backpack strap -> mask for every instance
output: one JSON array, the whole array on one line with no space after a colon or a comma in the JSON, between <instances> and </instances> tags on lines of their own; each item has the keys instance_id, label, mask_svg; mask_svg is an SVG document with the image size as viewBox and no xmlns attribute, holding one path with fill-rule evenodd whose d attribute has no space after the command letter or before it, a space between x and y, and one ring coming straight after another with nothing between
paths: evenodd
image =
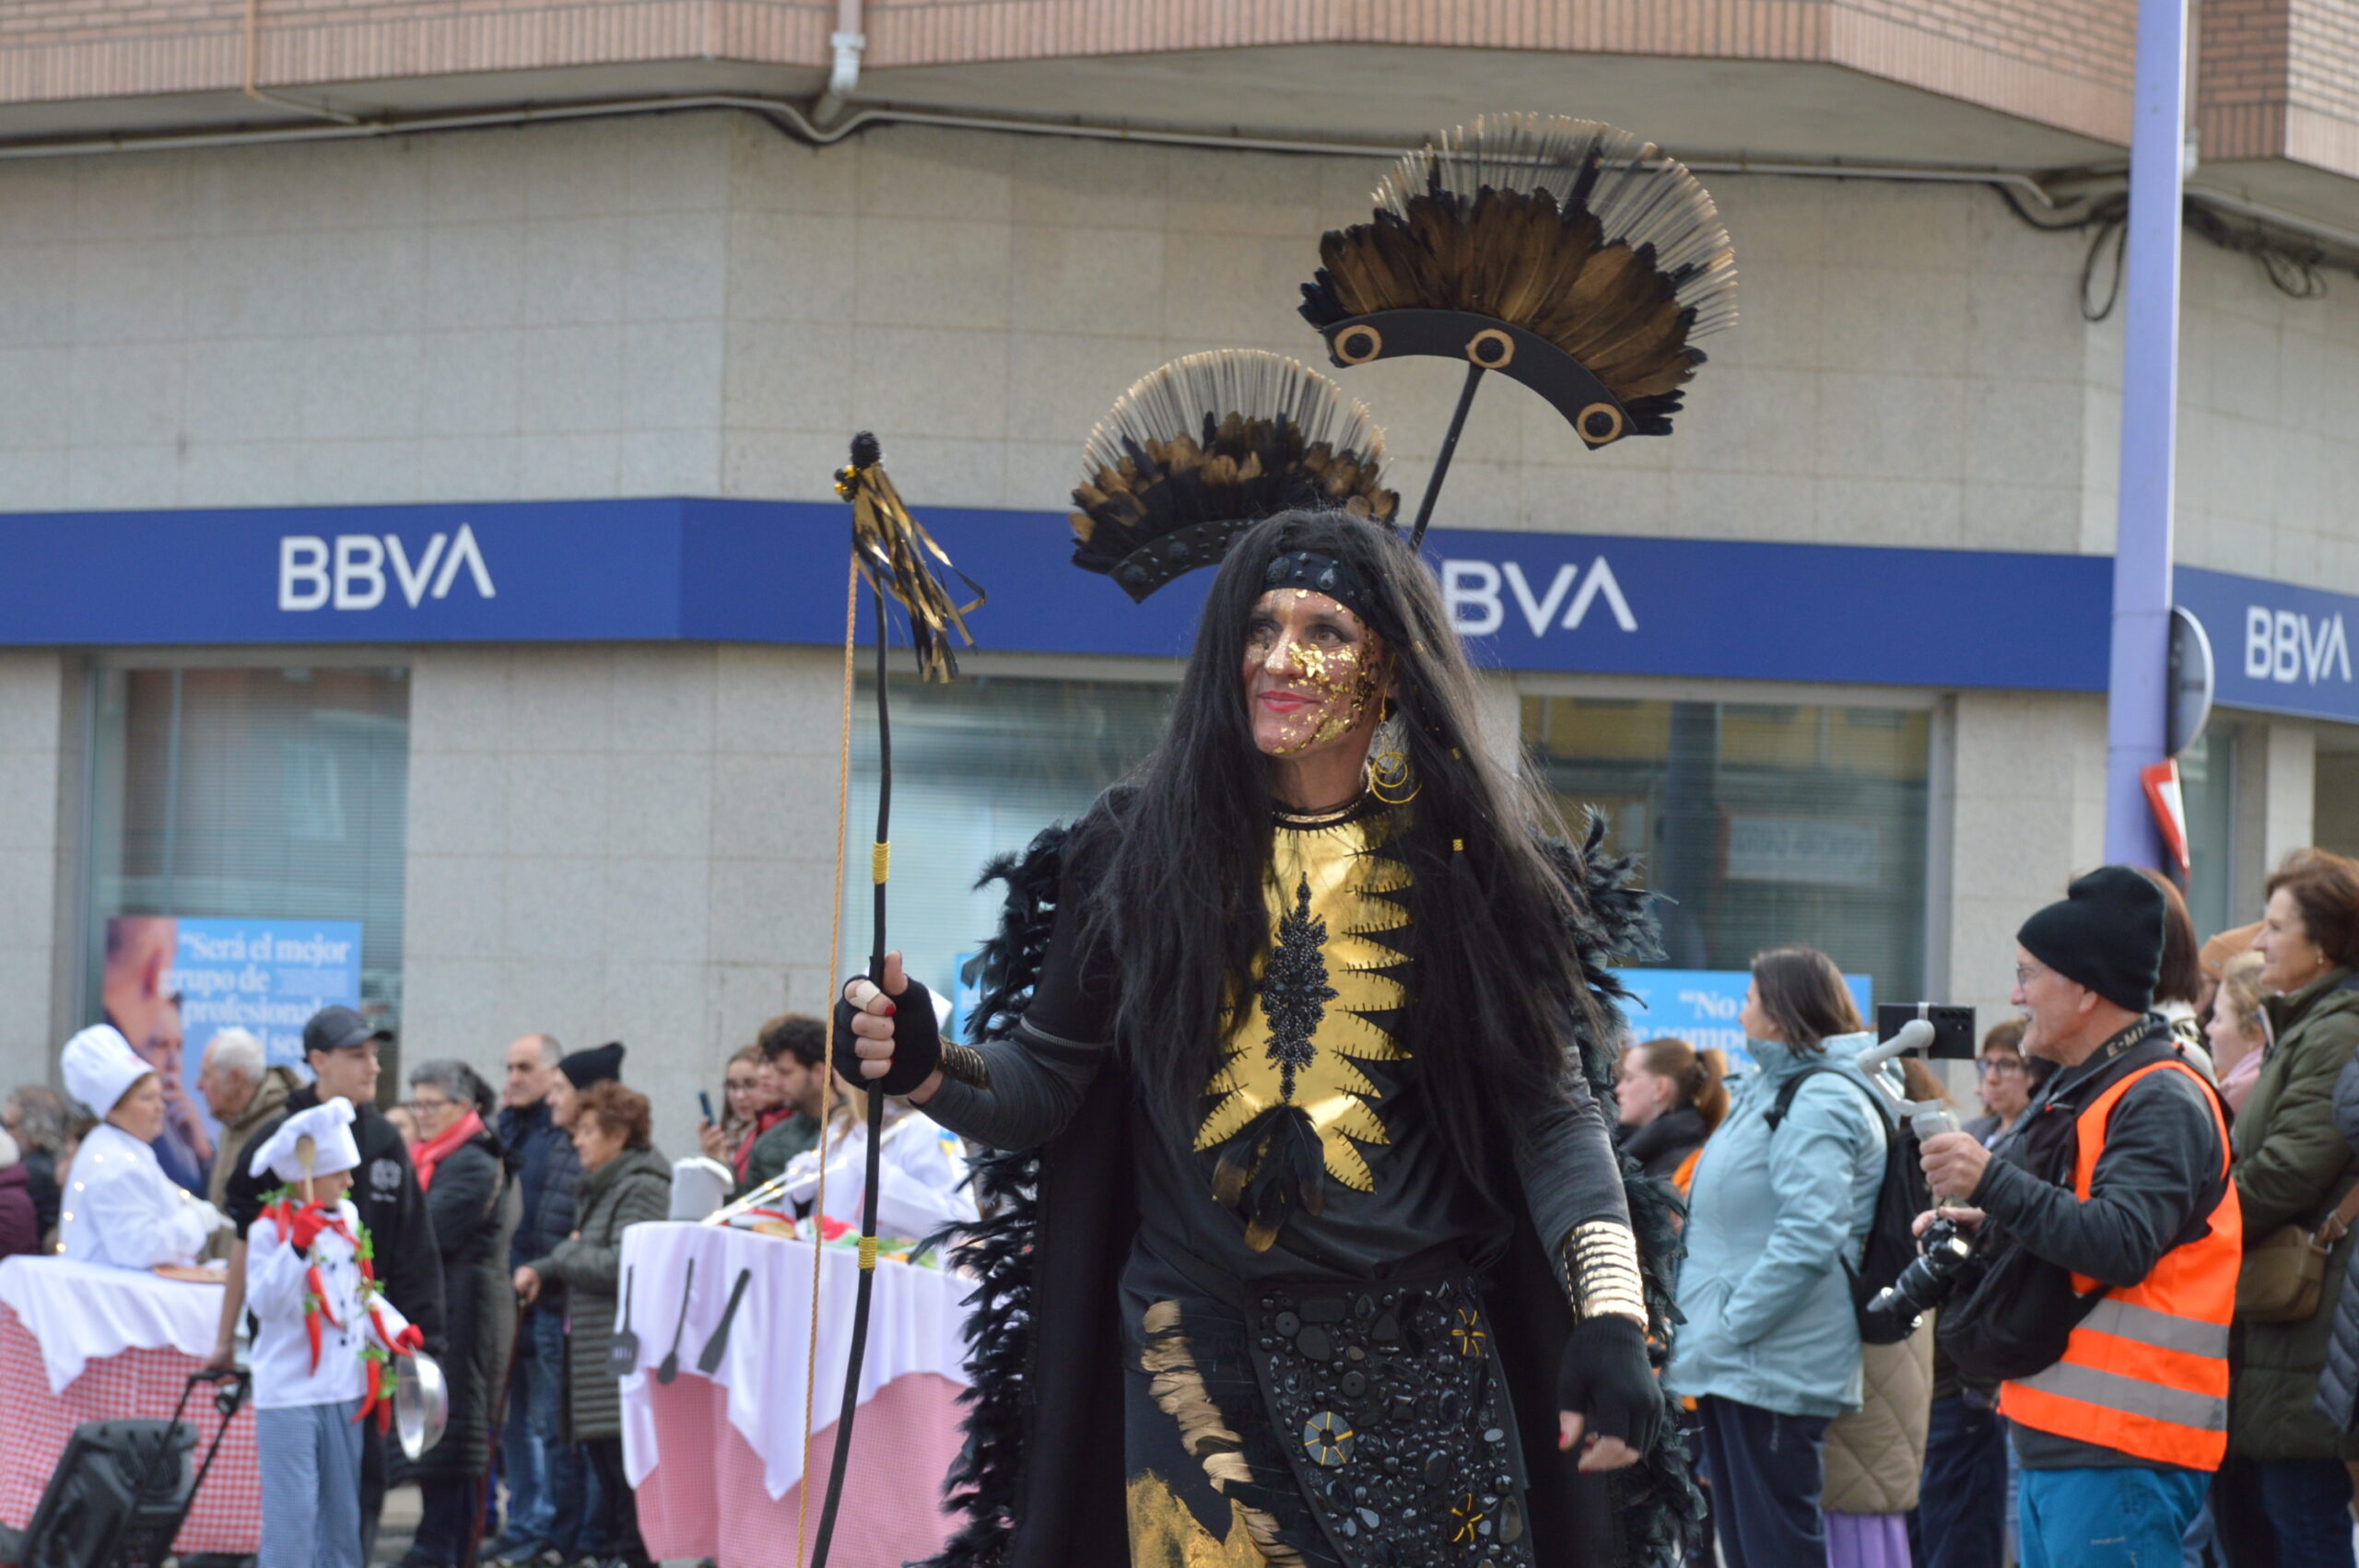
<instances>
[{"instance_id":1,"label":"backpack strap","mask_svg":"<svg viewBox=\"0 0 2359 1568\"><path fill-rule=\"evenodd\" d=\"M1888 1134L1893 1130L1891 1118L1872 1088L1852 1074L1843 1072L1837 1064L1827 1062L1807 1067L1782 1084L1769 1111L1765 1114L1765 1124L1773 1134L1778 1129L1801 1087L1808 1078L1833 1073L1843 1079L1867 1099L1878 1122Z\"/></svg>"}]
</instances>

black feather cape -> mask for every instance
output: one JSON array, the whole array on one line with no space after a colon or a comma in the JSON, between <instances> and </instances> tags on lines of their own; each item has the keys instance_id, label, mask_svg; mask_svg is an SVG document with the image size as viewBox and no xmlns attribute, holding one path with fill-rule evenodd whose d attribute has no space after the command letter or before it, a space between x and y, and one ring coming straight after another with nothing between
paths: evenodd
<instances>
[{"instance_id":1,"label":"black feather cape","mask_svg":"<svg viewBox=\"0 0 2359 1568\"><path fill-rule=\"evenodd\" d=\"M1129 1561L1117 1282L1136 1227L1136 1198L1125 1137L1130 1083L1117 1059L1102 1071L1066 1129L1038 1149L986 1154L974 1166L977 1197L992 1218L963 1235L951 1258L980 1280L968 1337L966 1448L948 1478L947 1501L967 1521L927 1568L1103 1568ZM1516 1235L1486 1292L1532 1478L1527 1503L1538 1562L1672 1568L1703 1513L1681 1437L1669 1424L1639 1465L1608 1476L1583 1476L1556 1446L1555 1374L1570 1325L1557 1273L1527 1220L1519 1215ZM983 990L973 1018L978 1039L1005 1039L1026 1006L1045 954L1067 830L1052 826L1023 851L992 860L978 884L1006 884L999 931L975 960ZM1602 854L1602 823L1592 820L1584 848L1551 846L1562 872L1585 896L1572 935L1604 1016L1624 994L1606 965L1654 955L1654 929L1629 860ZM1624 1171L1661 1357L1677 1316L1671 1298L1680 1251L1676 1195L1625 1157ZM1585 1074L1602 1103L1611 1103L1611 1046L1577 1027Z\"/></svg>"}]
</instances>

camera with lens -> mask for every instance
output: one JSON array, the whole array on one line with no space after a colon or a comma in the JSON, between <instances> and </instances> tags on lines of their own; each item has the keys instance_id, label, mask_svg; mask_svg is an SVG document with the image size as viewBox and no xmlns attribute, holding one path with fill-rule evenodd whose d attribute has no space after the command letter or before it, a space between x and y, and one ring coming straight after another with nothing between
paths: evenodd
<instances>
[{"instance_id":1,"label":"camera with lens","mask_svg":"<svg viewBox=\"0 0 2359 1568\"><path fill-rule=\"evenodd\" d=\"M1920 1235L1921 1254L1910 1261L1891 1285L1878 1292L1861 1310L1866 1339L1874 1343L1895 1343L1914 1333L1922 1314L1939 1306L1955 1288L1973 1252L1972 1240L1949 1218L1937 1218Z\"/></svg>"},{"instance_id":2,"label":"camera with lens","mask_svg":"<svg viewBox=\"0 0 2359 1568\"><path fill-rule=\"evenodd\" d=\"M1940 1305L1960 1284L1975 1248L1974 1238L1947 1218L1936 1218L1917 1239L1917 1251L1890 1276L1891 1283L1867 1296L1862 1280L1857 1311L1863 1341L1872 1344L1896 1344L1914 1333L1923 1315ZM1899 1117L1919 1143L1938 1134L1960 1131L1960 1124L1944 1099L1912 1100L1896 1091L1880 1069L1906 1054L1921 1051L1937 1058L1972 1055L1973 1010L1918 1003L1879 1008L1879 1042L1857 1059L1874 1084L1895 1103ZM1941 1200L1924 1188L1908 1152L1908 1173L1916 1189L1906 1196L1910 1219ZM1895 1203L1889 1183L1900 1178L1897 1167L1887 1178L1886 1205ZM1885 1269L1892 1269L1893 1247L1882 1251Z\"/></svg>"}]
</instances>

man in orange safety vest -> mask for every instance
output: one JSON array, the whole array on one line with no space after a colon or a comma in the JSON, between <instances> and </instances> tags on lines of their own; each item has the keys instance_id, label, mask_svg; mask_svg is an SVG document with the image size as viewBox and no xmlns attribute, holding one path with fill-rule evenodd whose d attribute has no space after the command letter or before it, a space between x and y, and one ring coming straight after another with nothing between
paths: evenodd
<instances>
[{"instance_id":1,"label":"man in orange safety vest","mask_svg":"<svg viewBox=\"0 0 2359 1568\"><path fill-rule=\"evenodd\" d=\"M2000 1411L2010 1422L2020 1469L2019 1516L2023 1568L2101 1568L2179 1562L2180 1542L2225 1451L2229 1335L2243 1242L2224 1109L2208 1083L2181 1059L2169 1024L2151 1011L2166 918L2163 894L2134 868L2108 865L2073 882L2065 899L2034 914L2019 930L2013 1000L2028 1015L2022 1050L2058 1068L2013 1130L1990 1151L1962 1132L1928 1138L1922 1162L1934 1194L1966 1196L1942 1211L1979 1235L1985 1252L2002 1237L2048 1278L2058 1306L2053 1334L2069 1329L2051 1363L2001 1383Z\"/></svg>"}]
</instances>

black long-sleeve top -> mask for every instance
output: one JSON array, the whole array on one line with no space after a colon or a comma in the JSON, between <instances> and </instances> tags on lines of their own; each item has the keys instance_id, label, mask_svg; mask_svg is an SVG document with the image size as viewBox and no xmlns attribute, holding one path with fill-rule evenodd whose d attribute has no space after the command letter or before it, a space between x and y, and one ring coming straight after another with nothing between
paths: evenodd
<instances>
[{"instance_id":1,"label":"black long-sleeve top","mask_svg":"<svg viewBox=\"0 0 2359 1568\"><path fill-rule=\"evenodd\" d=\"M1211 1195L1217 1147L1194 1148L1159 1126L1143 1107L1133 1110L1131 1138L1140 1181L1140 1250L1181 1271L1191 1258L1239 1281L1295 1276L1375 1277L1391 1264L1438 1249L1454 1249L1471 1264L1485 1265L1506 1246L1513 1221L1469 1184L1426 1105L1418 1055L1447 1045L1409 1039L1356 1046L1340 1033L1320 1033L1318 1049L1342 1048L1375 1092L1321 1125L1358 1128L1348 1137L1332 1137L1320 1213L1293 1212L1267 1251L1249 1246L1243 1220ZM1108 963L1084 952L1078 934L1079 875L1068 865L1040 977L1027 1013L1011 1038L984 1047L990 1088L945 1079L925 1108L941 1125L998 1148L1028 1148L1051 1137L1074 1116L1110 1049L1116 977ZM1536 1117L1516 1165L1523 1204L1552 1257L1575 1227L1595 1220L1628 1224L1627 1205L1605 1118L1579 1072L1567 1072L1563 1098ZM1368 926L1330 906L1323 974L1348 1010L1368 951L1345 945L1368 936ZM1376 934L1395 954L1409 954L1408 984L1414 984L1414 939L1402 917ZM1314 847L1305 886L1336 865L1332 843ZM1264 1034L1250 1034L1234 1061L1249 1069L1260 1059ZM1286 835L1298 831L1281 820L1279 862L1288 864ZM1350 825L1327 824L1303 833L1340 831ZM1381 1124L1379 1135L1366 1138L1369 1115ZM1397 1023L1400 1012L1368 1015ZM1206 1103L1220 1099L1217 1076Z\"/></svg>"}]
</instances>

